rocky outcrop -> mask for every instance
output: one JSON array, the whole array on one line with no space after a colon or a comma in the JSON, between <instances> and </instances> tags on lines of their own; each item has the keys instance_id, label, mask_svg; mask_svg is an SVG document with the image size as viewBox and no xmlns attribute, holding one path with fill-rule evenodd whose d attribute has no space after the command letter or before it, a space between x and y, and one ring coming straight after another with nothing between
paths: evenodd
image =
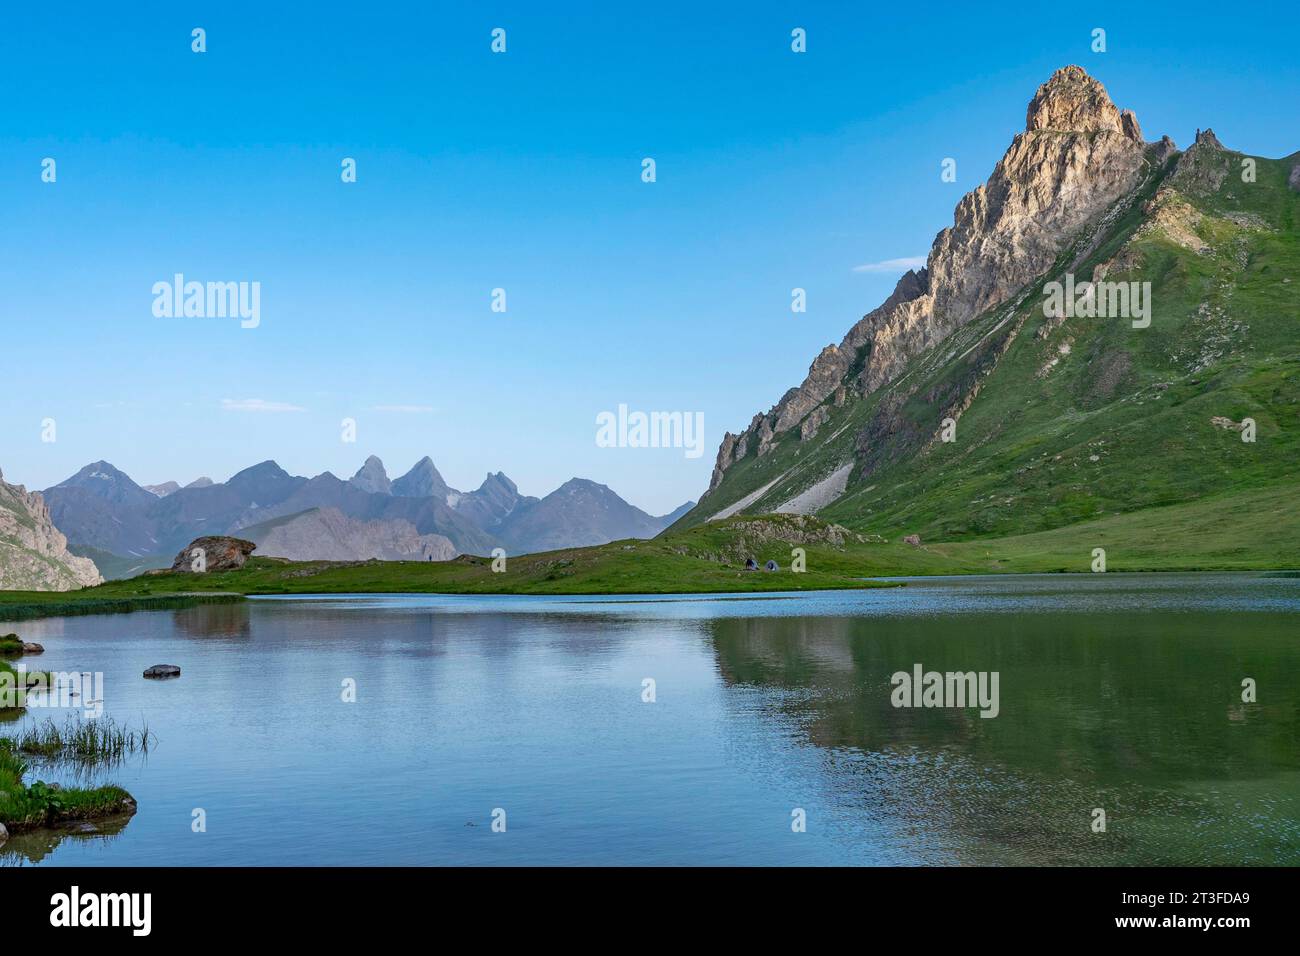
<instances>
[{"instance_id":1,"label":"rocky outcrop","mask_svg":"<svg viewBox=\"0 0 1300 956\"><path fill-rule=\"evenodd\" d=\"M787 559L790 546L820 545L840 548L848 544L880 539L861 535L841 526L827 523L806 515L786 514L779 518L745 519L731 519L726 526L728 535L718 540L725 542L717 551L705 551L700 556L708 560L739 564L756 553L771 552L778 546Z\"/></svg>"},{"instance_id":2,"label":"rocky outcrop","mask_svg":"<svg viewBox=\"0 0 1300 956\"><path fill-rule=\"evenodd\" d=\"M1212 130L1208 128L1203 131L1198 129L1195 136L1194 145L1205 145L1210 148L1221 150L1225 148Z\"/></svg>"},{"instance_id":3,"label":"rocky outcrop","mask_svg":"<svg viewBox=\"0 0 1300 956\"><path fill-rule=\"evenodd\" d=\"M1135 238L1157 231L1170 241L1191 251L1202 253L1209 251L1209 246L1196 231L1203 218L1201 213L1176 190L1167 187L1161 189L1142 206L1145 220L1136 232ZM1100 265L1094 275L1095 280L1103 279L1109 271L1110 263Z\"/></svg>"},{"instance_id":4,"label":"rocky outcrop","mask_svg":"<svg viewBox=\"0 0 1300 956\"><path fill-rule=\"evenodd\" d=\"M800 439L806 441L816 437L818 431L829 415L829 409L823 405L815 409L804 418L800 425Z\"/></svg>"},{"instance_id":5,"label":"rocky outcrop","mask_svg":"<svg viewBox=\"0 0 1300 956\"><path fill-rule=\"evenodd\" d=\"M44 499L39 493L26 491L23 486L6 484L0 472L0 590L64 591L100 584L103 579L92 560L69 553L66 538L54 525Z\"/></svg>"},{"instance_id":6,"label":"rocky outcrop","mask_svg":"<svg viewBox=\"0 0 1300 956\"><path fill-rule=\"evenodd\" d=\"M1240 432L1245 430L1247 426L1247 421L1237 422L1230 418L1223 416L1212 416L1210 420L1213 425L1226 430L1234 430Z\"/></svg>"},{"instance_id":7,"label":"rocky outcrop","mask_svg":"<svg viewBox=\"0 0 1300 956\"><path fill-rule=\"evenodd\" d=\"M986 183L963 197L956 207L953 225L937 234L924 269L904 274L888 300L853 326L839 345L828 345L815 359L803 384L787 392L768 414L758 416L742 434L723 436L709 490L719 486L728 467L752 453L763 454L782 433L797 426L828 399L841 404L840 388L866 396L896 378L909 361L982 313L1003 303L1051 266L1060 253L1141 182L1147 167L1147 147L1134 114L1117 109L1102 86L1077 65L1058 70L1036 93L1028 106L1025 131L1017 135Z\"/></svg>"},{"instance_id":8,"label":"rocky outcrop","mask_svg":"<svg viewBox=\"0 0 1300 956\"><path fill-rule=\"evenodd\" d=\"M339 561L367 560L406 561L447 561L458 554L450 539L438 534L420 534L411 522L401 519L363 521L346 515L334 508L320 508L244 530L255 541L260 555L300 561L318 560Z\"/></svg>"},{"instance_id":9,"label":"rocky outcrop","mask_svg":"<svg viewBox=\"0 0 1300 956\"><path fill-rule=\"evenodd\" d=\"M1193 144L1178 159L1173 173L1169 179L1169 186L1187 193L1205 195L1217 192L1232 172L1233 160L1211 129L1198 130Z\"/></svg>"},{"instance_id":10,"label":"rocky outcrop","mask_svg":"<svg viewBox=\"0 0 1300 956\"><path fill-rule=\"evenodd\" d=\"M172 572L189 573L202 573L239 570L258 545L251 541L227 536L204 536L194 540L177 555L171 567Z\"/></svg>"}]
</instances>

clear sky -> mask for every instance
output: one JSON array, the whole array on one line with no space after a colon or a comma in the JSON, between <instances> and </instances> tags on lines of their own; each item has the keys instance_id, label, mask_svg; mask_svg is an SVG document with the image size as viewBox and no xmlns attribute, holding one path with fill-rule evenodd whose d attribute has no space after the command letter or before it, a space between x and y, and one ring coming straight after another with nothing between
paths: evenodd
<instances>
[{"instance_id":1,"label":"clear sky","mask_svg":"<svg viewBox=\"0 0 1300 956\"><path fill-rule=\"evenodd\" d=\"M40 489L103 457L144 483L227 476L270 457L295 474L350 474L373 452L397 475L428 453L454 487L475 488L487 471L505 470L525 493L543 495L573 475L604 482L634 504L659 514L704 491L722 432L739 430L801 380L814 355L889 294L900 269L861 267L924 255L961 195L983 181L1019 129L1031 94L1057 67L1077 62L1103 82L1120 108L1134 108L1149 141L1167 133L1185 147L1198 127L1212 126L1228 147L1275 158L1300 149L1300 17L1293 4L1141 4L887 5L839 3L194 3L133 1L127 4L8 4L0 15L0 290L4 379L0 410L0 465L7 479ZM230 318L155 318L152 285L179 272L191 280L260 282L261 325L249 330ZM705 454L692 460L680 449L597 448L595 417L622 404L633 410L703 412ZM791 288L807 289L807 313L791 313ZM790 31L807 29L807 53L792 53ZM356 158L357 183L340 182L343 158ZM957 183L940 181L943 158L957 159ZM207 53L191 52L192 28L206 29ZM357 420L357 443L341 441L342 418ZM506 53L491 53L491 30L506 29ZM57 182L41 182L43 158L56 159ZM642 183L642 158L656 160L657 182ZM506 313L490 310L492 289L506 289ZM1090 50L1095 27L1106 29L1106 52ZM56 442L41 441L45 418L56 421Z\"/></svg>"}]
</instances>

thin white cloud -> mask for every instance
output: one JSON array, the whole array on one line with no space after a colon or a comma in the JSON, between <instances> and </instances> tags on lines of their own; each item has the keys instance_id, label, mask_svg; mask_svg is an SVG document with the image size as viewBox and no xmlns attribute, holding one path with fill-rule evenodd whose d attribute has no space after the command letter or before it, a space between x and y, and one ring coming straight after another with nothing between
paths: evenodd
<instances>
[{"instance_id":1,"label":"thin white cloud","mask_svg":"<svg viewBox=\"0 0 1300 956\"><path fill-rule=\"evenodd\" d=\"M885 273L902 272L913 269L924 267L927 261L927 256L915 256L898 258L855 266L852 271L859 273Z\"/></svg>"},{"instance_id":2,"label":"thin white cloud","mask_svg":"<svg viewBox=\"0 0 1300 956\"><path fill-rule=\"evenodd\" d=\"M269 402L262 399L249 398L240 400L222 399L221 406L225 410L247 412L284 413L299 412L307 411L304 407L282 402Z\"/></svg>"},{"instance_id":3,"label":"thin white cloud","mask_svg":"<svg viewBox=\"0 0 1300 956\"><path fill-rule=\"evenodd\" d=\"M387 412L403 414L429 414L435 411L435 407L427 405L381 405L373 406L371 410L379 412Z\"/></svg>"}]
</instances>

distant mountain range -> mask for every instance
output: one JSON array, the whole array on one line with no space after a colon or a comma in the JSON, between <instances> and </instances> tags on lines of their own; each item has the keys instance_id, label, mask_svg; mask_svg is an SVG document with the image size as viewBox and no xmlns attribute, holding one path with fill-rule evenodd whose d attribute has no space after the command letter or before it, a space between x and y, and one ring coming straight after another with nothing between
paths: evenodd
<instances>
[{"instance_id":1,"label":"distant mountain range","mask_svg":"<svg viewBox=\"0 0 1300 956\"><path fill-rule=\"evenodd\" d=\"M476 491L463 492L448 486L429 457L422 458L405 475L391 481L382 461L373 455L346 481L326 472L311 478L290 475L272 460L253 465L220 484L204 477L184 487L174 481L143 487L106 461L95 462L42 493L54 525L67 536L72 553L93 559L107 577L119 577L170 564L176 553L193 539L205 534L236 534L257 542L261 554L304 560L446 560L462 553L488 555L498 546L513 554L599 544L628 537L651 538L693 507L693 502L656 518L627 503L607 487L585 479L573 479L543 498L520 495L514 482L500 472L488 475Z\"/></svg>"}]
</instances>

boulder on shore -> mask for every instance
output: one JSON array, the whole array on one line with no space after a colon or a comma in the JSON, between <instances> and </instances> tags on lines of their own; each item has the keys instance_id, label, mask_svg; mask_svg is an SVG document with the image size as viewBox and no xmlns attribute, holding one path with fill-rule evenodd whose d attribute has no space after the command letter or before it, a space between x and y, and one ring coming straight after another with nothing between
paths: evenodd
<instances>
[{"instance_id":1,"label":"boulder on shore","mask_svg":"<svg viewBox=\"0 0 1300 956\"><path fill-rule=\"evenodd\" d=\"M253 542L229 536L204 536L194 540L178 554L171 568L172 572L191 573L238 570L244 566L248 557L258 547Z\"/></svg>"},{"instance_id":2,"label":"boulder on shore","mask_svg":"<svg viewBox=\"0 0 1300 956\"><path fill-rule=\"evenodd\" d=\"M181 676L181 668L175 665L162 664L149 667L142 673L145 679L162 679L177 678Z\"/></svg>"}]
</instances>

